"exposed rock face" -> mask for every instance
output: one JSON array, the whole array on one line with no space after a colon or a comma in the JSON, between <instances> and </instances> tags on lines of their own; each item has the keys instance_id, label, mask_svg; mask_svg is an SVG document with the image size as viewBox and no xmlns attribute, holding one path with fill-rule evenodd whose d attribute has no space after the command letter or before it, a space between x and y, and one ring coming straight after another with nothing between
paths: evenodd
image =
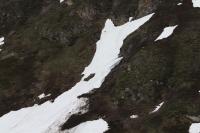
<instances>
[{"instance_id":1,"label":"exposed rock face","mask_svg":"<svg viewBox=\"0 0 200 133\"><path fill-rule=\"evenodd\" d=\"M90 62L95 50L95 43L99 38L101 30L106 19L111 18L117 26L129 20L129 17L137 18L155 12L155 16L146 24L137 31L129 36L124 43L121 54L124 58L120 64L109 76L101 88L82 97L89 97L90 111L82 116L77 115L73 116L63 125L63 129L74 127L80 123L88 120L92 120L102 117L109 123L110 127L109 133L183 133L188 132L189 127L196 117L200 116L200 95L198 94L200 83L200 9L192 7L191 0L183 0L181 5L176 5L181 1L177 0L68 0L60 4L59 1L49 0L0 0L0 35L5 36L5 45L1 46L3 49L0 54L0 116L12 110L18 109L38 103L42 103L47 100L52 99L69 89L81 78L80 74L86 65ZM153 41L160 35L164 27L177 24L178 26L171 37L157 42ZM164 101L164 103L159 112L149 115L156 105ZM41 93L51 94L51 96L44 100L37 99ZM135 119L129 119L132 114L140 115Z\"/></svg>"}]
</instances>

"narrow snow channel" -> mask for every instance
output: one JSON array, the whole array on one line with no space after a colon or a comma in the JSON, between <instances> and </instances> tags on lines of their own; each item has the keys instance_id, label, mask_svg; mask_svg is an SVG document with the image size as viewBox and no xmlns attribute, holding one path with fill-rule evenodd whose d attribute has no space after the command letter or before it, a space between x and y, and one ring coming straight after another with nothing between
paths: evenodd
<instances>
[{"instance_id":1,"label":"narrow snow channel","mask_svg":"<svg viewBox=\"0 0 200 133\"><path fill-rule=\"evenodd\" d=\"M175 29L178 25L174 25L176 26L171 26L164 28L164 30L163 31L155 41L161 40L165 38L167 38L172 35Z\"/></svg>"},{"instance_id":2,"label":"narrow snow channel","mask_svg":"<svg viewBox=\"0 0 200 133\"><path fill-rule=\"evenodd\" d=\"M85 69L83 73L84 75L82 79L73 87L56 98L54 102L47 101L41 105L37 105L30 107L21 109L17 111L12 111L5 115L0 118L0 131L3 133L54 133L61 132L60 127L71 115L80 112L84 113L88 110L81 110L82 107L86 105L86 99L80 99L76 97L89 92L95 88L99 88L103 82L105 78L110 72L122 59L122 57L119 57L120 49L123 44L123 40L130 34L135 31L146 22L154 15L151 14L134 21L130 21L120 26L115 26L109 18L106 22L104 28L102 31L100 39L96 44L97 45L96 52L91 62ZM108 129L108 124L102 119L98 119L100 120L88 122L78 125L75 130L71 129L70 131L63 131L70 133L84 133L80 130L85 124L89 128L88 124L93 125L91 130L95 129L95 133L102 133ZM96 74L93 78L88 81L83 80L92 74ZM99 128L98 122L103 123Z\"/></svg>"}]
</instances>

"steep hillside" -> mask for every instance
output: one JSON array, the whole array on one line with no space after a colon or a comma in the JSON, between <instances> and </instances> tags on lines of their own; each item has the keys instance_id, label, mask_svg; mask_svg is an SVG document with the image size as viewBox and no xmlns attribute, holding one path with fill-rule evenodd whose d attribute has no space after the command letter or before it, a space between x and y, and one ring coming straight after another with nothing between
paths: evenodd
<instances>
[{"instance_id":1,"label":"steep hillside","mask_svg":"<svg viewBox=\"0 0 200 133\"><path fill-rule=\"evenodd\" d=\"M53 0L0 0L0 105L0 132L7 133L55 133L59 132L64 133L178 133L200 133L200 98L200 0L66 0L61 2Z\"/></svg>"}]
</instances>

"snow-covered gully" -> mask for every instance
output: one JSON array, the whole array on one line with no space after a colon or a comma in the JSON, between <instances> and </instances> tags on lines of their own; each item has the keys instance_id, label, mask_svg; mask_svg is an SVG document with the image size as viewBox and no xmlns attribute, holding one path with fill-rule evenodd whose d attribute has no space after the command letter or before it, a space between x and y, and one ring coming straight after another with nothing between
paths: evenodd
<instances>
[{"instance_id":1,"label":"snow-covered gully","mask_svg":"<svg viewBox=\"0 0 200 133\"><path fill-rule=\"evenodd\" d=\"M83 113L88 110L82 110L81 108L86 105L87 99L80 98L82 99L76 98L79 96L101 86L105 78L110 72L122 59L122 57L119 57L120 49L123 44L123 40L130 34L135 31L146 22L154 15L152 14L146 16L136 20L127 22L123 25L119 26L115 26L110 19L106 21L104 29L102 30L101 39L95 44L97 45L96 52L91 63L87 66L82 74L84 75L82 79L73 87L69 91L65 92L56 98L54 102L47 101L41 105L35 105L32 107L24 108L17 111L12 111L5 115L0 118L0 131L3 133L55 133L60 132L60 126L73 114L79 113L79 112ZM109 128L107 123L102 119L97 120L85 122L67 131L63 131L61 132L68 133L85 133L82 131L87 131L87 133L102 133ZM83 80L92 74L96 74L93 78L88 81Z\"/></svg>"}]
</instances>

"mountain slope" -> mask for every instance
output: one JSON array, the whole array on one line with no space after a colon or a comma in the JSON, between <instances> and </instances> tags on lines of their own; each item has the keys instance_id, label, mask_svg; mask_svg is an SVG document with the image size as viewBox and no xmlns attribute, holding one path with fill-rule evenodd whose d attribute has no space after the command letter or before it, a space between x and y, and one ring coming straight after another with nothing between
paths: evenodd
<instances>
[{"instance_id":1,"label":"mountain slope","mask_svg":"<svg viewBox=\"0 0 200 133\"><path fill-rule=\"evenodd\" d=\"M4 115L10 111L32 106L31 108L35 108L34 104L43 104L38 107L57 102L56 97L66 91L69 93L74 89L68 90L80 80L84 82L93 82L96 76L96 71L103 69L107 63L102 62L97 57L98 66L91 67L92 72L87 73L87 69L84 77L81 78L81 73L90 62L95 53L95 43L99 39L101 31L107 18L111 18L115 25L121 25L128 22L130 16L136 19L151 13L155 12L154 16L145 24L126 38L120 51L120 57L123 57L122 61L115 68L110 64L111 71L100 88L100 84L93 88L99 88L87 94L81 93L83 89L77 89L77 94L74 98L79 96L80 100L87 97L89 100L81 113L72 115L66 122L66 115L61 115L59 120L65 122L63 126L59 124L51 127L47 130L43 124L39 125L47 132L58 132L59 128L62 128L63 132L69 132L65 129L73 128L71 132L80 132L87 129L87 121L90 129L92 123L99 122L103 124L101 132L105 131L107 126L102 120L107 122L110 129L106 132L123 133L140 133L144 132L157 133L173 133L188 132L191 124L200 122L199 117L200 108L199 97L199 87L200 45L199 32L200 10L198 7L198 0L171 1L161 0L130 0L96 1L88 0L84 1L74 0L67 0L61 3L49 0L44 0L39 2L35 1L27 3L22 0L14 1L11 0L0 6L3 12L0 16L1 20L1 36L5 37L4 43L1 47L0 61L0 114L5 116L0 117L0 130L11 125L2 120L14 112ZM109 59L113 50L107 47L101 51L101 56L104 60ZM158 40L158 38L166 27L174 27L170 35ZM36 118L34 122L29 119L22 120L27 124L32 122L33 124L40 120L36 114L29 115ZM11 6L22 19L11 17L16 15L10 12ZM67 106L62 109L63 114L67 114L67 110L73 110ZM21 132L25 131L20 123L15 121L19 125ZM43 93L49 96L42 98L37 97ZM69 95L66 100L60 100L62 104L68 102ZM109 41L115 41L110 37L105 35ZM76 131L74 127L82 123L83 126L78 126ZM9 132L15 131L8 128L5 132ZM189 130L193 133L198 132L199 128L195 131ZM105 50L110 54L106 57ZM51 112L55 107L45 112ZM30 128L28 130L38 132ZM86 104L81 102L82 107ZM22 7L21 3L27 5ZM115 30L111 35L117 33ZM38 7L32 10L35 5ZM96 128L92 129L98 132ZM111 23L108 28L112 27ZM91 88L86 86L85 89ZM52 119L47 117L46 120ZM14 121L10 120L9 123ZM96 51L98 51L98 45Z\"/></svg>"}]
</instances>

